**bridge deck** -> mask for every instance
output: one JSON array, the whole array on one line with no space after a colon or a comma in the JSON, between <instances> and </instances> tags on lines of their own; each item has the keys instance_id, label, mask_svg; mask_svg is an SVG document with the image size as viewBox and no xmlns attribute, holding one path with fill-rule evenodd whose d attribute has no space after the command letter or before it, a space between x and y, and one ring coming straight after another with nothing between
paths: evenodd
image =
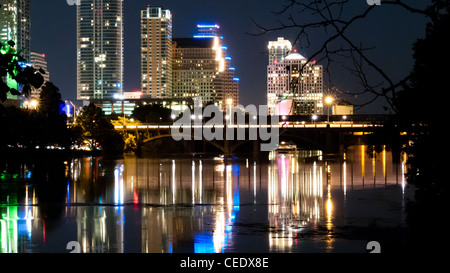
<instances>
[{"instance_id":1,"label":"bridge deck","mask_svg":"<svg viewBox=\"0 0 450 273\"><path fill-rule=\"evenodd\" d=\"M363 123L334 123L328 124L324 123L316 123L314 124L290 124L268 125L226 125L226 127L234 129L240 128L246 129L250 128L255 129L266 128L293 129L324 129L329 125L329 128L340 129L360 129L378 127L382 125L378 125ZM218 128L225 128L225 125L172 125L150 124L143 124L139 125L114 126L116 130L160 130L176 129L205 128L209 129Z\"/></svg>"}]
</instances>

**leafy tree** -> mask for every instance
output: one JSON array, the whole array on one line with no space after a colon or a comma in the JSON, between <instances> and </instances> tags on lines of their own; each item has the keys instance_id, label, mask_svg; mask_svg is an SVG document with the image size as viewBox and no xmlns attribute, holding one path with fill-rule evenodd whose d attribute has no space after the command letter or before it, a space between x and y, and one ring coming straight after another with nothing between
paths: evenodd
<instances>
[{"instance_id":1,"label":"leafy tree","mask_svg":"<svg viewBox=\"0 0 450 273\"><path fill-rule=\"evenodd\" d=\"M43 85L44 81L42 74L47 73L42 69L38 70L30 66L24 65L25 60L18 54L14 48L15 44L12 40L1 44L0 53L0 78L2 79L0 82L0 99L2 102L7 101L8 93L14 96L25 95L27 98L31 92L32 88L38 89Z\"/></svg>"},{"instance_id":2,"label":"leafy tree","mask_svg":"<svg viewBox=\"0 0 450 273\"><path fill-rule=\"evenodd\" d=\"M140 125L141 123L142 122L133 119L127 118L125 118L121 116L117 116L116 118L110 120L111 123L115 126L123 126L124 124L128 125L132 125L132 126L136 125Z\"/></svg>"},{"instance_id":3,"label":"leafy tree","mask_svg":"<svg viewBox=\"0 0 450 273\"><path fill-rule=\"evenodd\" d=\"M79 137L78 142L88 143L92 150L100 149L106 153L118 153L123 152L124 142L121 134L114 129L114 127L104 114L102 109L91 103L83 108L81 112L78 116L73 127L73 131L78 132Z\"/></svg>"},{"instance_id":4,"label":"leafy tree","mask_svg":"<svg viewBox=\"0 0 450 273\"><path fill-rule=\"evenodd\" d=\"M169 109L162 106L158 104L151 104L153 105L148 104L148 105L139 106L134 109L132 116L135 119L140 121L144 123L154 123L167 122L171 122L171 117L172 111Z\"/></svg>"},{"instance_id":5,"label":"leafy tree","mask_svg":"<svg viewBox=\"0 0 450 273\"><path fill-rule=\"evenodd\" d=\"M124 142L124 147L125 151L136 151L137 147L138 147L137 145L136 136L132 134L126 134L126 136Z\"/></svg>"}]
</instances>

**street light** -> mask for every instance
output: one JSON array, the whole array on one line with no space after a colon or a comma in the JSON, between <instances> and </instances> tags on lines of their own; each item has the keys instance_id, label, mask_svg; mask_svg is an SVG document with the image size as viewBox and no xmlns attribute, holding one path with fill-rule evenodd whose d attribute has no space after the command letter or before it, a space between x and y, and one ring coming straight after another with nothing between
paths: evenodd
<instances>
[{"instance_id":1,"label":"street light","mask_svg":"<svg viewBox=\"0 0 450 273\"><path fill-rule=\"evenodd\" d=\"M32 109L36 110L38 105L39 104L37 100L33 100L30 102Z\"/></svg>"},{"instance_id":2,"label":"street light","mask_svg":"<svg viewBox=\"0 0 450 273\"><path fill-rule=\"evenodd\" d=\"M232 113L232 109L233 99L230 98L226 100L226 104L228 107L227 114L225 118L227 119L225 120L230 120L230 124L231 124L230 115L234 114Z\"/></svg>"},{"instance_id":3,"label":"street light","mask_svg":"<svg viewBox=\"0 0 450 273\"><path fill-rule=\"evenodd\" d=\"M327 123L329 123L329 119L330 113L329 114L330 110L330 107L334 100L333 97L329 96L328 95L325 99L325 103L328 105L327 114Z\"/></svg>"}]
</instances>

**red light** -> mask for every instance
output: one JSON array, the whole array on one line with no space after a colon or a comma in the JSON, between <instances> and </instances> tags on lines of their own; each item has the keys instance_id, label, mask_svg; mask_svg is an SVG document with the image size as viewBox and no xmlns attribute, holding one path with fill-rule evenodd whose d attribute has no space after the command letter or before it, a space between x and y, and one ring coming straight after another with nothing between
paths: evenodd
<instances>
[{"instance_id":1,"label":"red light","mask_svg":"<svg viewBox=\"0 0 450 273\"><path fill-rule=\"evenodd\" d=\"M135 189L133 189L133 203L136 205L140 204L139 203L138 199L138 195Z\"/></svg>"},{"instance_id":2,"label":"red light","mask_svg":"<svg viewBox=\"0 0 450 273\"><path fill-rule=\"evenodd\" d=\"M297 49L294 49L293 52L296 53L297 53Z\"/></svg>"}]
</instances>

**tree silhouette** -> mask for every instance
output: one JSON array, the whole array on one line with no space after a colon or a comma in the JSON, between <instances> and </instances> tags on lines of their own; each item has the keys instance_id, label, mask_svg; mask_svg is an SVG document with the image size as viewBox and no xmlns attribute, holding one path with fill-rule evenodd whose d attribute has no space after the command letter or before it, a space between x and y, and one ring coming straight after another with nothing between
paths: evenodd
<instances>
[{"instance_id":1,"label":"tree silhouette","mask_svg":"<svg viewBox=\"0 0 450 273\"><path fill-rule=\"evenodd\" d=\"M171 115L172 111L169 109L162 106L158 104L152 104L154 105L147 104L149 105L140 106L135 108L132 115L133 118L140 121L144 123L149 123L170 122L171 120Z\"/></svg>"},{"instance_id":2,"label":"tree silhouette","mask_svg":"<svg viewBox=\"0 0 450 273\"><path fill-rule=\"evenodd\" d=\"M46 82L44 86L42 86L39 99L38 112L42 126L42 131L40 135L42 142L41 146L54 145L62 146L69 148L72 140L70 132L67 126L67 116L62 111L64 103L61 99L61 95L58 88L51 82Z\"/></svg>"},{"instance_id":3,"label":"tree silhouette","mask_svg":"<svg viewBox=\"0 0 450 273\"><path fill-rule=\"evenodd\" d=\"M414 55L415 63L410 79L404 90L400 92L398 98L399 120L403 130L409 132L409 144L406 149L409 167L407 175L408 183L416 187L414 202L408 204L408 222L411 228L415 249L431 251L439 251L438 245L446 246L450 239L440 235L446 232L446 223L440 212L448 206L448 197L450 193L450 185L448 181L447 163L443 156L449 153L447 122L445 114L448 70L447 65L450 61L450 43L448 36L450 29L450 6L447 1L447 5L439 14L436 19L427 25L425 38L417 41L414 46ZM432 224L424 219L433 219Z\"/></svg>"}]
</instances>

